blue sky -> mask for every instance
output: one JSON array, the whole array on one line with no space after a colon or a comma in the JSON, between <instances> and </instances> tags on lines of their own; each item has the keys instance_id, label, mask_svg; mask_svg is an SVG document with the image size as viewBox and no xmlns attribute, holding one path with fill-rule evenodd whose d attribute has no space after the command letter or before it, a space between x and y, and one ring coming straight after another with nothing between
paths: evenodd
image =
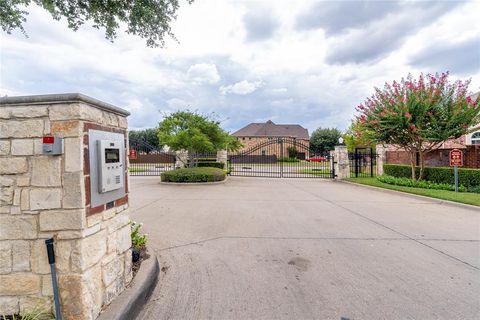
<instances>
[{"instance_id":1,"label":"blue sky","mask_svg":"<svg viewBox=\"0 0 480 320\"><path fill-rule=\"evenodd\" d=\"M179 43L169 39L166 48L147 48L143 39L118 32L119 38L113 43L105 40L103 31L92 28L88 22L76 32L67 28L65 21L54 21L47 12L33 5L28 7L29 15L25 27L28 39L18 32L9 35L0 33L0 95L14 95L80 92L131 111L129 122L131 129L154 127L168 112L188 108L205 113L215 113L227 130L234 131L251 122L262 122L270 119L278 123L299 123L312 131L319 126L345 129L353 116L355 107L373 92L373 88L411 73L450 71L453 79L472 79L470 90L477 92L480 88L480 26L478 18L480 2L440 1L374 1L250 1L196 0L191 6L184 1L172 26Z\"/></svg>"}]
</instances>

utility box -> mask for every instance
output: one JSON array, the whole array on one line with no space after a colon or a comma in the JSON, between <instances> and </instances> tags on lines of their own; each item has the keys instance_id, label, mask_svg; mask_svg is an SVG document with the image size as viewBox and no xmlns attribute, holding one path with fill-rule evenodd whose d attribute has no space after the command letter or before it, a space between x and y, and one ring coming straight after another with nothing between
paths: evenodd
<instances>
[{"instance_id":1,"label":"utility box","mask_svg":"<svg viewBox=\"0 0 480 320\"><path fill-rule=\"evenodd\" d=\"M123 185L121 177L123 173L124 167L120 155L123 150L121 141L109 140L98 140L97 145L98 163L99 161L98 170L99 193L104 193L121 188Z\"/></svg>"},{"instance_id":2,"label":"utility box","mask_svg":"<svg viewBox=\"0 0 480 320\"><path fill-rule=\"evenodd\" d=\"M56 136L44 136L42 140L42 150L43 154L48 155L61 155L64 153L64 149L63 138Z\"/></svg>"},{"instance_id":3,"label":"utility box","mask_svg":"<svg viewBox=\"0 0 480 320\"><path fill-rule=\"evenodd\" d=\"M93 207L105 204L123 197L126 193L125 186L125 169L126 165L125 136L119 133L90 129L88 132L89 139L90 179L91 205Z\"/></svg>"}]
</instances>

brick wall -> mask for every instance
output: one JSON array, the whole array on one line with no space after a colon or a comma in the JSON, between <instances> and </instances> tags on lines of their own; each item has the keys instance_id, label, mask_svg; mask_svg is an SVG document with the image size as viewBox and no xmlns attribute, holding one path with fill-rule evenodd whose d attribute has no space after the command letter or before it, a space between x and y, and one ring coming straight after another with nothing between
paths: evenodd
<instances>
[{"instance_id":1,"label":"brick wall","mask_svg":"<svg viewBox=\"0 0 480 320\"><path fill-rule=\"evenodd\" d=\"M39 306L52 307L52 292L50 271L44 240L51 237L55 238L55 251L63 319L95 319L103 307L122 291L131 280L131 246L128 205L128 195L114 201L114 206L108 210L104 207L91 209L89 203L88 128L96 128L123 133L127 140L127 113L120 109L110 108L103 103L84 96L67 96L63 102L60 96L0 98L0 113L0 312L4 314L13 314ZM43 135L57 135L64 138L65 153L59 156L42 155L42 139ZM124 189L128 193L128 183Z\"/></svg>"},{"instance_id":2,"label":"brick wall","mask_svg":"<svg viewBox=\"0 0 480 320\"><path fill-rule=\"evenodd\" d=\"M435 150L427 154L425 161L426 166L437 167L449 167L449 153L451 149L438 149L440 150ZM462 150L464 154L464 168L480 168L480 146L466 146L466 148ZM386 152L386 164L401 164L410 165L410 155L406 151L400 150L390 150Z\"/></svg>"}]
</instances>

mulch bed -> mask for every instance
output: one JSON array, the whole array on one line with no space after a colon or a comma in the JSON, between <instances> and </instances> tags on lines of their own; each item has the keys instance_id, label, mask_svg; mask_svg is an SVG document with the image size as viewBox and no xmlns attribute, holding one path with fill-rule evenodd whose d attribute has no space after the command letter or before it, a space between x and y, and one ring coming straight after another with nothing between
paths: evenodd
<instances>
[{"instance_id":1,"label":"mulch bed","mask_svg":"<svg viewBox=\"0 0 480 320\"><path fill-rule=\"evenodd\" d=\"M140 267L142 262L147 259L150 258L150 254L148 254L147 248L144 246L140 248L140 258L138 261L134 262L132 266L133 276L134 278Z\"/></svg>"}]
</instances>

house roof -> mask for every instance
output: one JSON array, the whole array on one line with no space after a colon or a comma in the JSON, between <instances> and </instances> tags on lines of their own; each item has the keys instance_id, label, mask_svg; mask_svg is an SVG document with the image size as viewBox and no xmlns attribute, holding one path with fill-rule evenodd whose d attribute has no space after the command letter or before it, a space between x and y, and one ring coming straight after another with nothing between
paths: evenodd
<instances>
[{"instance_id":1,"label":"house roof","mask_svg":"<svg viewBox=\"0 0 480 320\"><path fill-rule=\"evenodd\" d=\"M265 123L252 123L231 134L236 137L292 137L300 139L304 139L309 140L309 135L308 130L300 125L296 124L276 124L270 120Z\"/></svg>"}]
</instances>

